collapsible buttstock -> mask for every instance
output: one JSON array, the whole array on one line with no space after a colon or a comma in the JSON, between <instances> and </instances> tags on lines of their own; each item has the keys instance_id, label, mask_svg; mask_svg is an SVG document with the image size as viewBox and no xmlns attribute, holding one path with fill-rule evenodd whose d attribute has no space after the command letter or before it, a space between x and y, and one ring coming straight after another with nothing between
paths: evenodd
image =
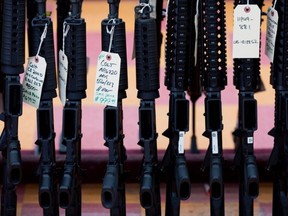
<instances>
[{"instance_id":1,"label":"collapsible buttstock","mask_svg":"<svg viewBox=\"0 0 288 216\"><path fill-rule=\"evenodd\" d=\"M101 196L102 205L106 208L110 209L114 207L117 202L117 197L118 181L119 175L118 170L116 165L108 165L107 168L103 181Z\"/></svg>"},{"instance_id":2,"label":"collapsible buttstock","mask_svg":"<svg viewBox=\"0 0 288 216\"><path fill-rule=\"evenodd\" d=\"M255 198L258 196L259 192L259 180L258 171L255 158L253 155L250 155L245 158L244 166L245 184L246 191L245 191L247 195L253 198Z\"/></svg>"},{"instance_id":3,"label":"collapsible buttstock","mask_svg":"<svg viewBox=\"0 0 288 216\"><path fill-rule=\"evenodd\" d=\"M141 180L140 194L140 198L141 206L146 209L148 209L152 207L154 202L153 193L154 184L153 177L153 167L151 166L144 166L144 173Z\"/></svg>"},{"instance_id":4,"label":"collapsible buttstock","mask_svg":"<svg viewBox=\"0 0 288 216\"><path fill-rule=\"evenodd\" d=\"M176 188L178 195L179 196L181 200L186 200L190 197L191 189L191 185L187 167L186 164L185 158L182 156L178 157L176 157L175 164L175 172Z\"/></svg>"},{"instance_id":5,"label":"collapsible buttstock","mask_svg":"<svg viewBox=\"0 0 288 216\"><path fill-rule=\"evenodd\" d=\"M20 183L22 174L21 167L21 161L20 146L19 141L13 140L9 145L7 149L7 164L8 170L7 168L8 174L7 172L8 178L8 182L13 184L15 185Z\"/></svg>"},{"instance_id":6,"label":"collapsible buttstock","mask_svg":"<svg viewBox=\"0 0 288 216\"><path fill-rule=\"evenodd\" d=\"M222 196L223 198L223 187L222 168L222 162L220 157L213 157L211 158L210 171L210 183L211 197L214 199L220 199Z\"/></svg>"}]
</instances>

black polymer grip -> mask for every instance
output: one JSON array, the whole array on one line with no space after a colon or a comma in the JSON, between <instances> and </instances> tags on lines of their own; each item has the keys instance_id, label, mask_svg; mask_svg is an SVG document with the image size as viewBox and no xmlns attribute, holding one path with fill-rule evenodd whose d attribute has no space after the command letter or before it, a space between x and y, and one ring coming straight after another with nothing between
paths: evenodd
<instances>
[{"instance_id":1,"label":"black polymer grip","mask_svg":"<svg viewBox=\"0 0 288 216\"><path fill-rule=\"evenodd\" d=\"M29 48L29 56L35 56L39 47L42 33L43 33L46 23L47 25L47 33L46 37L43 42L40 51L39 56L45 58L47 64L45 77L43 86L42 91L41 100L51 99L57 96L56 91L57 86L56 77L55 57L54 50L53 27L50 19L45 19L45 23L43 20L38 20L36 17L29 26L28 30Z\"/></svg>"},{"instance_id":2,"label":"black polymer grip","mask_svg":"<svg viewBox=\"0 0 288 216\"><path fill-rule=\"evenodd\" d=\"M68 74L67 79L66 98L70 100L78 100L82 99L86 97L87 80L86 79L87 70L86 53L86 22L82 19L76 19L76 20L68 18L64 21L70 26L67 36L65 38L65 53L68 59Z\"/></svg>"},{"instance_id":3,"label":"black polymer grip","mask_svg":"<svg viewBox=\"0 0 288 216\"><path fill-rule=\"evenodd\" d=\"M189 27L189 10L187 10L189 4L187 0L174 0L169 2L168 13L166 40L166 48L165 57L166 63L165 84L169 90L175 90L184 91L188 89L188 84L189 46L187 46L187 41L189 41L188 31Z\"/></svg>"},{"instance_id":4,"label":"black polymer grip","mask_svg":"<svg viewBox=\"0 0 288 216\"><path fill-rule=\"evenodd\" d=\"M205 57L207 62L204 68L203 77L203 86L206 91L219 91L224 89L227 84L227 80L226 73L227 69L226 58L226 27L225 8L225 4L224 0L217 1L213 0L206 0L205 3L204 9L206 13L205 17L204 27L206 30L206 49L205 49L207 53ZM201 37L201 35L198 36Z\"/></svg>"},{"instance_id":5,"label":"black polymer grip","mask_svg":"<svg viewBox=\"0 0 288 216\"><path fill-rule=\"evenodd\" d=\"M2 33L1 59L1 69L4 74L14 75L18 75L24 71L23 65L25 62L25 0L7 0L2 3L3 7Z\"/></svg>"},{"instance_id":6,"label":"black polymer grip","mask_svg":"<svg viewBox=\"0 0 288 216\"><path fill-rule=\"evenodd\" d=\"M117 19L115 24L112 24L115 26L114 30L114 34L111 48L111 52L114 53L118 53L121 59L120 73L119 86L119 97L124 98L126 98L126 94L125 91L128 87L127 66L127 59L126 42L125 27L125 23L121 19ZM102 50L104 51L108 51L110 42L110 34L108 34L106 29L108 26L108 30L112 29L112 25L111 21L109 24L109 19L106 19L102 21Z\"/></svg>"},{"instance_id":7,"label":"black polymer grip","mask_svg":"<svg viewBox=\"0 0 288 216\"><path fill-rule=\"evenodd\" d=\"M137 96L138 98L146 100L154 99L159 97L159 93L158 90L160 86L159 81L159 58L158 51L157 38L156 21L153 19L147 19L140 17L135 20L135 41L136 63L136 86L138 91Z\"/></svg>"}]
</instances>

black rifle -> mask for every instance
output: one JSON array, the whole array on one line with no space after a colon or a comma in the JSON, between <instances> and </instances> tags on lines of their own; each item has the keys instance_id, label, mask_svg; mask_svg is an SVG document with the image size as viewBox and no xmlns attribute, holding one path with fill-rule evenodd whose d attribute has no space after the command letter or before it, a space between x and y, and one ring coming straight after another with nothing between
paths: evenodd
<instances>
[{"instance_id":1,"label":"black rifle","mask_svg":"<svg viewBox=\"0 0 288 216\"><path fill-rule=\"evenodd\" d=\"M161 215L161 207L158 163L157 148L156 118L155 109L155 99L159 97L159 93L158 90L160 86L159 81L159 48L158 44L159 36L159 28L157 31L157 24L156 19L151 18L150 15L153 9L149 6L149 1L145 0L140 0L140 5L135 7L135 12L139 15L135 22L135 35L136 58L136 78L137 80L136 85L138 92L137 97L141 100L139 110L139 140L138 144L144 149L144 153L140 173L140 201L141 205L145 210L145 215Z\"/></svg>"},{"instance_id":2,"label":"black rifle","mask_svg":"<svg viewBox=\"0 0 288 216\"><path fill-rule=\"evenodd\" d=\"M61 207L66 209L66 215L77 216L81 215L81 176L82 172L80 167L81 163L81 139L82 135L81 130L81 119L82 115L81 104L81 100L86 97L86 91L87 83L86 76L87 72L86 57L86 25L85 20L81 18L82 0L70 0L70 4L71 6L69 16L64 21L70 28L65 39L65 51L68 61L68 69L66 93L66 101L63 113L63 143L67 149L62 180L60 184L59 195L59 203Z\"/></svg>"},{"instance_id":3,"label":"black rifle","mask_svg":"<svg viewBox=\"0 0 288 216\"><path fill-rule=\"evenodd\" d=\"M57 0L57 52L58 54L61 48L62 50L63 36L63 26L64 20L68 17L70 9L70 0ZM61 138L59 141L59 151L61 154L65 154L66 152L66 147L63 143L62 136L63 138L62 131L60 136ZM57 59L57 65L59 65L58 58ZM59 67L58 69L58 74L59 72Z\"/></svg>"},{"instance_id":4,"label":"black rifle","mask_svg":"<svg viewBox=\"0 0 288 216\"><path fill-rule=\"evenodd\" d=\"M169 138L169 144L164 156L161 168L163 172L166 168L168 173L167 179L166 192L166 204L165 215L167 216L171 215L175 216L180 214L180 200L185 200L189 198L191 189L190 180L186 163L184 148L182 140L185 132L189 131L189 102L185 97L185 92L188 88L188 77L189 37L188 33L190 17L189 11L190 1L184 0L179 0L175 1L170 1L168 7L167 27L166 48L166 52L165 56L166 62L165 84L170 92L168 129L162 134Z\"/></svg>"},{"instance_id":5,"label":"black rifle","mask_svg":"<svg viewBox=\"0 0 288 216\"><path fill-rule=\"evenodd\" d=\"M51 216L55 216L59 215L58 192L56 171L55 148L54 138L55 138L53 115L53 98L57 96L56 91L57 84L56 79L56 74L54 50L53 27L50 17L46 17L46 0L29 0L28 6L27 10L31 10L28 13L28 30L29 52L29 56L35 56L39 47L41 36L45 28L47 28L47 34L45 39L42 44L39 55L46 59L47 64L46 73L42 89L42 93L39 106L37 110L37 139L36 143L39 147L41 154L38 173L40 177L39 188L39 203L43 210L43 215ZM34 17L32 19L32 14L36 12Z\"/></svg>"},{"instance_id":6,"label":"black rifle","mask_svg":"<svg viewBox=\"0 0 288 216\"><path fill-rule=\"evenodd\" d=\"M219 1L211 0L206 0L202 2L200 7L202 16L201 22L204 20L201 31L205 33L200 37L206 37L202 41L203 51L206 53L200 53L206 64L202 66L202 85L204 88L206 94L205 103L205 125L206 129L203 135L209 139L209 145L204 162L203 170L209 167L210 175L210 215L224 215L224 198L223 167L222 132L223 128L222 121L222 115L221 92L227 83L226 70L227 70L226 61L226 37L225 14L225 4L224 0Z\"/></svg>"},{"instance_id":7,"label":"black rifle","mask_svg":"<svg viewBox=\"0 0 288 216\"><path fill-rule=\"evenodd\" d=\"M124 136L123 131L123 120L122 99L126 98L126 89L128 88L126 43L125 28L125 22L118 17L119 7L120 0L108 0L109 6L109 10L108 19L104 19L102 22L102 51L109 51L110 39L111 35L106 31L113 28L114 28L114 32L110 51L113 53L118 53L121 59L120 72L117 107L110 106L106 106L104 110L104 132L105 146L109 148L109 160L107 166L106 172L104 177L101 195L102 205L106 208L110 208L110 215L117 216L126 215L125 181L124 164L127 158L126 155L126 150L123 143Z\"/></svg>"},{"instance_id":8,"label":"black rifle","mask_svg":"<svg viewBox=\"0 0 288 216\"><path fill-rule=\"evenodd\" d=\"M233 81L235 86L239 91L238 111L239 109L238 118L238 126L234 134L238 140L234 162L235 166L240 169L239 194L239 215L244 216L253 215L253 200L259 195L259 179L256 161L254 154L254 133L257 129L257 102L254 98L254 92L257 91L260 81L260 58L241 58L243 59L236 58L234 61L234 76ZM249 2L252 4L257 4L261 10L263 4L263 0L254 0ZM236 0L234 3L235 7L242 4L247 4L247 1Z\"/></svg>"},{"instance_id":9,"label":"black rifle","mask_svg":"<svg viewBox=\"0 0 288 216\"><path fill-rule=\"evenodd\" d=\"M197 8L198 6L198 11L200 7L201 6L197 5L197 0L192 0L190 9L189 7L188 9L190 10L191 18L190 26L189 31L190 29L190 37L189 42L190 40L189 60L190 58L189 65L189 80L188 93L190 97L190 100L192 104L192 132L190 150L191 153L198 153L197 141L196 136L196 101L200 98L202 94L201 77L201 60L202 56L200 54L202 54L201 49L201 42L203 34L201 34L201 30L203 29L199 28L201 24L201 23L198 24L198 27L196 26L195 25L195 21L193 20L196 14ZM195 43L196 37L196 31L196 27L199 35L197 44ZM195 56L195 47L199 55ZM198 22L201 22L201 19L198 18ZM200 17L200 14L197 15Z\"/></svg>"},{"instance_id":10,"label":"black rifle","mask_svg":"<svg viewBox=\"0 0 288 216\"><path fill-rule=\"evenodd\" d=\"M6 0L1 2L1 42L1 71L3 78L3 84L4 114L4 130L1 137L1 148L3 160L3 184L1 194L1 215L14 216L16 215L17 207L16 185L20 182L22 173L21 172L21 164L20 143L18 139L18 119L22 112L22 86L20 83L20 79L19 74L24 71L23 65L25 61L25 0Z\"/></svg>"},{"instance_id":11,"label":"black rifle","mask_svg":"<svg viewBox=\"0 0 288 216\"><path fill-rule=\"evenodd\" d=\"M288 3L284 0L278 0L275 8L278 12L279 17L275 48L274 61L271 65L271 73L270 82L275 90L275 95L274 128L268 134L274 137L274 146L269 161L267 169L273 173L273 203L272 216L281 216L288 215L288 207L287 186L288 170L287 172L288 164L288 146L287 142L288 128L288 85L287 81L288 69L287 65L288 63L287 59L288 55L288 29L287 25L288 21Z\"/></svg>"}]
</instances>

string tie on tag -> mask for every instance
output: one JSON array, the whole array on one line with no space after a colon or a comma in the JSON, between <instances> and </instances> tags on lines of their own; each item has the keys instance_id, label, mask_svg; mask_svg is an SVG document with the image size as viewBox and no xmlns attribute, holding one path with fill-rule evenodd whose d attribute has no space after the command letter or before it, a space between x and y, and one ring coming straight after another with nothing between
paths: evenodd
<instances>
[{"instance_id":1,"label":"string tie on tag","mask_svg":"<svg viewBox=\"0 0 288 216\"><path fill-rule=\"evenodd\" d=\"M62 44L62 50L64 54L65 52L65 39L68 34L70 28L70 24L69 26L65 21L63 24L63 37L62 41L63 39Z\"/></svg>"},{"instance_id":2,"label":"string tie on tag","mask_svg":"<svg viewBox=\"0 0 288 216\"><path fill-rule=\"evenodd\" d=\"M48 26L46 22L45 27L42 34L40 39L40 43L35 57L36 63L38 60L38 58L42 45L43 42L46 37L47 33L47 30Z\"/></svg>"},{"instance_id":3,"label":"string tie on tag","mask_svg":"<svg viewBox=\"0 0 288 216\"><path fill-rule=\"evenodd\" d=\"M112 45L114 34L115 27L116 21L116 20L114 17L112 20L111 18L108 22L108 24L112 23L112 26L110 30L109 29L107 24L106 29L106 31L109 35L110 33L110 39L108 51L110 54L112 46Z\"/></svg>"},{"instance_id":4,"label":"string tie on tag","mask_svg":"<svg viewBox=\"0 0 288 216\"><path fill-rule=\"evenodd\" d=\"M141 3L138 5L142 8L138 11L138 13L143 14L145 8L148 7L149 10L148 13L152 12L152 8L150 4L148 3Z\"/></svg>"},{"instance_id":5,"label":"string tie on tag","mask_svg":"<svg viewBox=\"0 0 288 216\"><path fill-rule=\"evenodd\" d=\"M277 0L275 0L273 6L273 8L274 10L277 3Z\"/></svg>"}]
</instances>

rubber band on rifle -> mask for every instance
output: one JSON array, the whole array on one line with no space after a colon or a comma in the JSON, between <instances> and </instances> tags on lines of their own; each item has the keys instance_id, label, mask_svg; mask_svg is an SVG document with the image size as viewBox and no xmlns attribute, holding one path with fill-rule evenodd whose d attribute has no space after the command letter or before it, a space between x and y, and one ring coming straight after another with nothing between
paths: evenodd
<instances>
[{"instance_id":1,"label":"rubber band on rifle","mask_svg":"<svg viewBox=\"0 0 288 216\"><path fill-rule=\"evenodd\" d=\"M46 37L47 33L47 30L48 26L46 22L45 27L42 34L40 39L40 43L35 57L35 58L37 62L38 58L42 45L43 42Z\"/></svg>"},{"instance_id":2,"label":"rubber band on rifle","mask_svg":"<svg viewBox=\"0 0 288 216\"><path fill-rule=\"evenodd\" d=\"M110 38L108 51L110 54L112 46L112 45L114 34L116 20L115 18L111 19L108 21L108 23L109 25L112 21L112 26L110 30L109 29L107 24L106 29L106 30L109 35L110 33Z\"/></svg>"},{"instance_id":3,"label":"rubber band on rifle","mask_svg":"<svg viewBox=\"0 0 288 216\"><path fill-rule=\"evenodd\" d=\"M145 8L148 7L149 9L149 11L147 12L151 13L152 12L152 8L150 4L148 3L141 3L138 5L142 8L138 11L138 13L143 14Z\"/></svg>"},{"instance_id":4,"label":"rubber band on rifle","mask_svg":"<svg viewBox=\"0 0 288 216\"><path fill-rule=\"evenodd\" d=\"M64 54L65 52L65 39L68 34L70 28L70 24L69 26L65 21L63 24L63 37L62 41L63 39L62 44L62 50Z\"/></svg>"}]
</instances>

